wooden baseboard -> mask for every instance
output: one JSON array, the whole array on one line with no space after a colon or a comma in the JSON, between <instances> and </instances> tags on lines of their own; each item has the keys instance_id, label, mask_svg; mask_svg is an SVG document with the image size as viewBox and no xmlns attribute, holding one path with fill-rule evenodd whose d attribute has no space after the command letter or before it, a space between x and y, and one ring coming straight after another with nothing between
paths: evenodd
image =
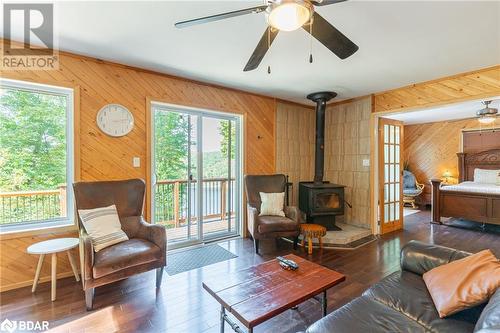
<instances>
[{"instance_id":1,"label":"wooden baseboard","mask_svg":"<svg viewBox=\"0 0 500 333\"><path fill-rule=\"evenodd\" d=\"M18 282L14 283L0 286L0 292L4 292L10 290L17 289L33 285L33 280L30 280L26 281ZM67 272L57 273L57 279L65 278L70 277L74 277L72 270ZM40 277L39 284L41 283L48 282L51 280L51 276L43 276L45 277Z\"/></svg>"}]
</instances>

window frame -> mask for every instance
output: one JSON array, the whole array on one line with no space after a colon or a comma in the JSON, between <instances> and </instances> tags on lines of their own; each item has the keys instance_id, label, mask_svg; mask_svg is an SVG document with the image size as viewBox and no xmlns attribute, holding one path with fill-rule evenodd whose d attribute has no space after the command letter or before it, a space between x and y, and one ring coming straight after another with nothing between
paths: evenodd
<instances>
[{"instance_id":1,"label":"window frame","mask_svg":"<svg viewBox=\"0 0 500 333\"><path fill-rule=\"evenodd\" d=\"M3 234L61 227L75 226L75 213L74 196L72 186L75 179L75 136L74 132L75 102L75 91L71 88L10 79L0 78L0 89L16 89L31 92L62 96L66 97L66 192L66 216L44 220L23 221L15 223L5 224L0 224L0 234Z\"/></svg>"}]
</instances>

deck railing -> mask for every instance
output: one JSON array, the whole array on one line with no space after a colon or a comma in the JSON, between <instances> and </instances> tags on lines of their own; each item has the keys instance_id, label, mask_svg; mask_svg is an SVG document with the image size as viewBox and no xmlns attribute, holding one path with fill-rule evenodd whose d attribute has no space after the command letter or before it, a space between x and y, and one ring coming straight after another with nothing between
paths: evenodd
<instances>
[{"instance_id":1,"label":"deck railing","mask_svg":"<svg viewBox=\"0 0 500 333\"><path fill-rule=\"evenodd\" d=\"M41 221L66 216L66 185L61 185L57 189L51 190L0 192L0 224L5 224L34 221ZM189 181L185 179L177 179L175 180L164 180L158 181L155 191L155 221L169 228L185 226L187 220L187 216L191 216L193 221L196 215L197 180ZM234 202L235 197L235 179L219 178L203 179L203 217L204 221L212 219L226 220L229 211L228 202ZM188 212L188 201L191 201L192 212ZM231 206L231 215L234 215L234 206ZM230 191L232 199L228 201ZM228 190L231 185L231 191Z\"/></svg>"},{"instance_id":2,"label":"deck railing","mask_svg":"<svg viewBox=\"0 0 500 333\"><path fill-rule=\"evenodd\" d=\"M189 215L195 221L197 202L196 204L198 182L195 180L178 179L174 180L162 180L157 182L155 193L155 222L164 225L168 228L180 227L186 224ZM229 211L228 202L233 202L235 197L235 181L234 177L230 182L227 178L210 178L203 180L203 203L202 207L204 220L217 219L221 220L226 219ZM231 195L232 199L229 201L229 186L231 186ZM234 207L231 207L231 215L234 215ZM187 212L190 205L191 211Z\"/></svg>"},{"instance_id":3,"label":"deck railing","mask_svg":"<svg viewBox=\"0 0 500 333\"><path fill-rule=\"evenodd\" d=\"M66 216L66 185L60 185L57 189L51 190L26 191L4 192L0 192L0 224L6 224L24 222L46 220Z\"/></svg>"}]
</instances>

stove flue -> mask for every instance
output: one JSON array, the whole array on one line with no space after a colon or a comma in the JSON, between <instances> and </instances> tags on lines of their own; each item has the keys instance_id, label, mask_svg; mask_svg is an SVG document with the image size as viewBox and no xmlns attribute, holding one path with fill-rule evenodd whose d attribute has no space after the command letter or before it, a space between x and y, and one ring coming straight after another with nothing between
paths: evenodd
<instances>
[{"instance_id":1,"label":"stove flue","mask_svg":"<svg viewBox=\"0 0 500 333\"><path fill-rule=\"evenodd\" d=\"M341 230L335 224L335 216L344 214L344 186L323 181L324 175L324 160L325 138L325 117L326 103L338 95L334 92L330 92L326 91L309 94L307 98L316 103L316 130L314 180L299 183L299 208L307 215L307 222L323 225L329 230Z\"/></svg>"}]
</instances>

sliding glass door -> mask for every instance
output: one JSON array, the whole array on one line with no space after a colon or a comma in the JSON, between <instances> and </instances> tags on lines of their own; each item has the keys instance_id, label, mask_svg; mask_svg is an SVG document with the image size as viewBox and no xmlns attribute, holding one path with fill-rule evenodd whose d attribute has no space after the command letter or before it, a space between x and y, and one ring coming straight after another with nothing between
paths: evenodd
<instances>
[{"instance_id":1,"label":"sliding glass door","mask_svg":"<svg viewBox=\"0 0 500 333\"><path fill-rule=\"evenodd\" d=\"M152 208L154 223L164 225L167 230L167 238L170 248L185 246L239 234L241 199L241 179L242 175L241 156L241 122L240 117L219 113L182 108L156 103L152 105L152 145L151 150Z\"/></svg>"}]
</instances>

